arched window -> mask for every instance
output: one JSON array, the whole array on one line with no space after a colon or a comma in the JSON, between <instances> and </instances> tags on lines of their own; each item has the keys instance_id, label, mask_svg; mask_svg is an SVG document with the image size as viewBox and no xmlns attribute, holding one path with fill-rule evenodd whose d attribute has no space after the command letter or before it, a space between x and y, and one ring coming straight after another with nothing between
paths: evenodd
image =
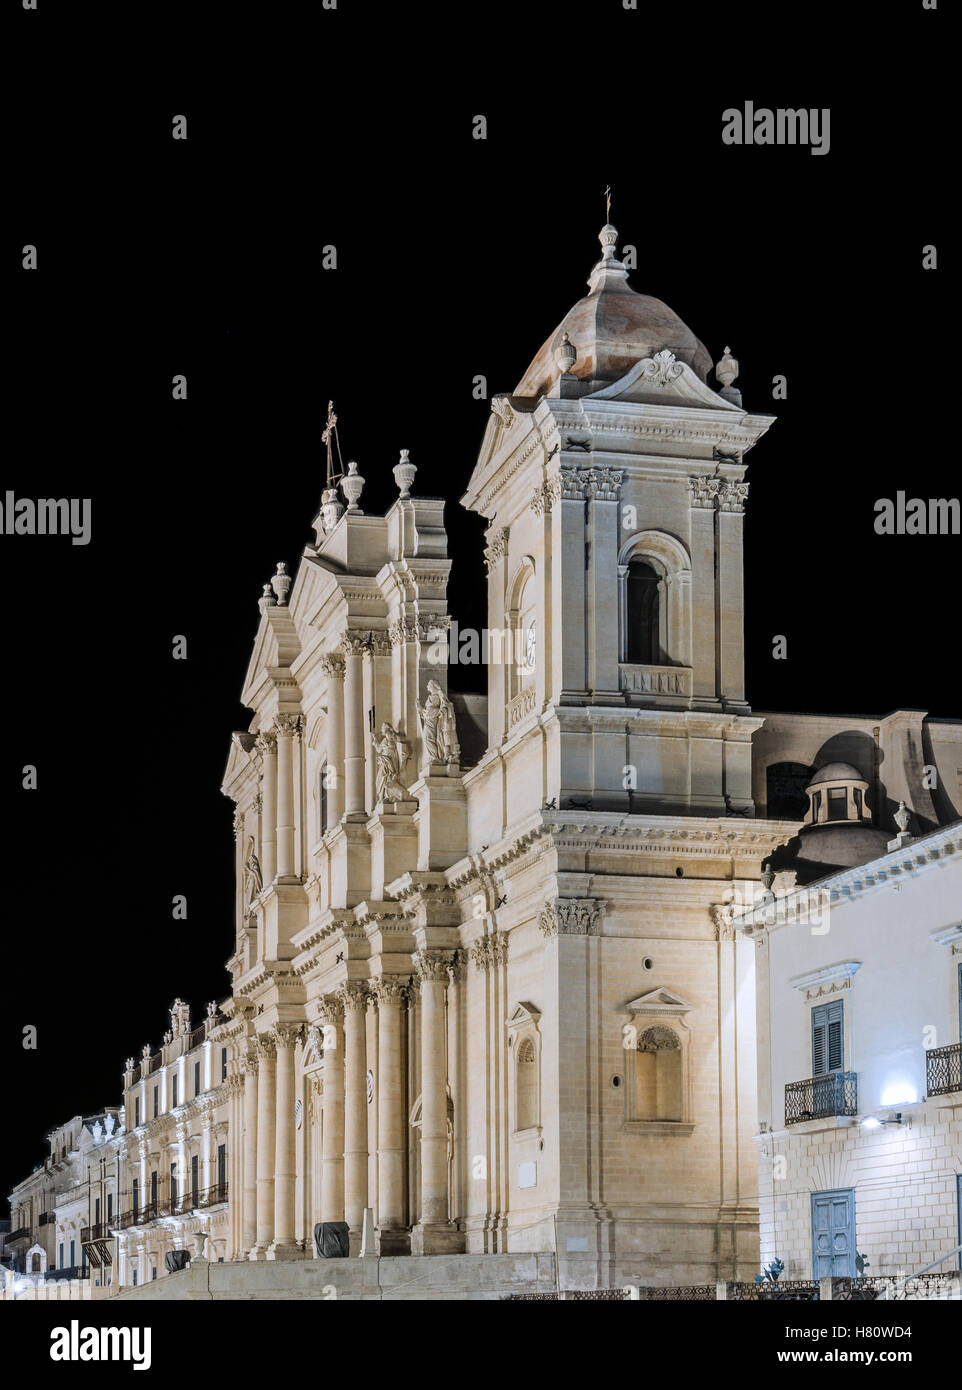
<instances>
[{"instance_id":1,"label":"arched window","mask_svg":"<svg viewBox=\"0 0 962 1390\"><path fill-rule=\"evenodd\" d=\"M533 683L535 678L537 651L537 634L535 588L533 576L529 575L523 585L518 597L518 614L515 649L516 686L519 690Z\"/></svg>"},{"instance_id":2,"label":"arched window","mask_svg":"<svg viewBox=\"0 0 962 1390\"><path fill-rule=\"evenodd\" d=\"M534 1042L530 1037L526 1037L519 1044L516 1057L516 1130L525 1130L534 1127L538 1124L536 1058Z\"/></svg>"},{"instance_id":3,"label":"arched window","mask_svg":"<svg viewBox=\"0 0 962 1390\"><path fill-rule=\"evenodd\" d=\"M676 1033L663 1025L647 1028L638 1038L635 1072L635 1118L642 1120L680 1121L684 1118L681 1045Z\"/></svg>"},{"instance_id":4,"label":"arched window","mask_svg":"<svg viewBox=\"0 0 962 1390\"><path fill-rule=\"evenodd\" d=\"M659 575L651 564L644 561L633 561L628 565L627 586L627 626L626 659L631 664L657 665L661 663Z\"/></svg>"},{"instance_id":5,"label":"arched window","mask_svg":"<svg viewBox=\"0 0 962 1390\"><path fill-rule=\"evenodd\" d=\"M328 828L328 764L326 760L322 763L319 776L319 790L318 794L320 835L323 837Z\"/></svg>"},{"instance_id":6,"label":"arched window","mask_svg":"<svg viewBox=\"0 0 962 1390\"><path fill-rule=\"evenodd\" d=\"M808 799L806 789L811 780L811 770L808 766L792 762L782 762L770 764L766 771L766 816L771 819L802 820L808 809Z\"/></svg>"}]
</instances>

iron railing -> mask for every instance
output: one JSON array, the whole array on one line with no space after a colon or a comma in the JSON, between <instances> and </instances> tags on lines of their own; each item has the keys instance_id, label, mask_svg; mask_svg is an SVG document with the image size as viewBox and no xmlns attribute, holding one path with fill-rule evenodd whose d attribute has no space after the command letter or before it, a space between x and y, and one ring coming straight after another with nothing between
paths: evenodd
<instances>
[{"instance_id":1,"label":"iron railing","mask_svg":"<svg viewBox=\"0 0 962 1390\"><path fill-rule=\"evenodd\" d=\"M785 1090L785 1122L786 1126L810 1120L834 1116L857 1116L857 1074L853 1072L835 1072L787 1084Z\"/></svg>"},{"instance_id":2,"label":"iron railing","mask_svg":"<svg viewBox=\"0 0 962 1390\"><path fill-rule=\"evenodd\" d=\"M932 1097L962 1091L962 1042L926 1051L926 1083L928 1096Z\"/></svg>"},{"instance_id":3,"label":"iron railing","mask_svg":"<svg viewBox=\"0 0 962 1390\"><path fill-rule=\"evenodd\" d=\"M23 1226L10 1232L5 1239L5 1243L9 1245L16 1241L29 1237L31 1234L31 1227L27 1226Z\"/></svg>"},{"instance_id":4,"label":"iron railing","mask_svg":"<svg viewBox=\"0 0 962 1390\"><path fill-rule=\"evenodd\" d=\"M85 1265L61 1268L45 1271L44 1278L48 1281L74 1279L89 1279L89 1265Z\"/></svg>"},{"instance_id":5,"label":"iron railing","mask_svg":"<svg viewBox=\"0 0 962 1390\"><path fill-rule=\"evenodd\" d=\"M109 1240L112 1236L112 1230L116 1229L117 1223L111 1221L97 1224L91 1227L81 1228L81 1245L100 1240Z\"/></svg>"}]
</instances>

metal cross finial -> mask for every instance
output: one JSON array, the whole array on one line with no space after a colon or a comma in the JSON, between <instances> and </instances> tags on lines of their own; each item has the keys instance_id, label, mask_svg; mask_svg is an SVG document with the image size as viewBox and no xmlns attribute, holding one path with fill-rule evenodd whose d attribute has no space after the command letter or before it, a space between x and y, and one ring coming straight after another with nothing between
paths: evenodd
<instances>
[{"instance_id":1,"label":"metal cross finial","mask_svg":"<svg viewBox=\"0 0 962 1390\"><path fill-rule=\"evenodd\" d=\"M605 192L606 204L606 221L610 224L610 210L611 196L610 198L611 191L610 186L606 186Z\"/></svg>"},{"instance_id":2,"label":"metal cross finial","mask_svg":"<svg viewBox=\"0 0 962 1390\"><path fill-rule=\"evenodd\" d=\"M332 462L332 439L336 428L337 418L333 408L333 402L329 401L326 426L322 433L322 439L326 446L327 452L327 488L332 489L334 482L334 474Z\"/></svg>"}]
</instances>

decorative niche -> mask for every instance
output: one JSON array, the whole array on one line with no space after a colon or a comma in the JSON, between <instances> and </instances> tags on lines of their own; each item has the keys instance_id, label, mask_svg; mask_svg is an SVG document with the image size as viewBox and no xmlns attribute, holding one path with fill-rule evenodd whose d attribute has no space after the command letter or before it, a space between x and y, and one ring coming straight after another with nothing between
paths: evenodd
<instances>
[{"instance_id":1,"label":"decorative niche","mask_svg":"<svg viewBox=\"0 0 962 1390\"><path fill-rule=\"evenodd\" d=\"M540 1138L542 1133L541 1110L541 1083L542 1037L540 1030L540 1013L532 1004L521 1002L507 1021L510 1062L509 1073L509 1103L513 1134L516 1139Z\"/></svg>"},{"instance_id":2,"label":"decorative niche","mask_svg":"<svg viewBox=\"0 0 962 1390\"><path fill-rule=\"evenodd\" d=\"M678 994L666 988L657 988L634 999L625 1006L628 1018L622 1029L622 1043L625 1058L624 1077L624 1126L628 1133L690 1135L694 1128L691 1070L691 1033L685 1018L692 1006Z\"/></svg>"}]
</instances>

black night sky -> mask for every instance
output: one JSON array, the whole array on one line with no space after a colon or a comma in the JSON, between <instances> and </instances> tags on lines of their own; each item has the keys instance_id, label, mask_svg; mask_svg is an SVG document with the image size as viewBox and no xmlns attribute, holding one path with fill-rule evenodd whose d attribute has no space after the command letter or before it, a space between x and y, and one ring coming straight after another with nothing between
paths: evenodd
<instances>
[{"instance_id":1,"label":"black night sky","mask_svg":"<svg viewBox=\"0 0 962 1390\"><path fill-rule=\"evenodd\" d=\"M342 448L367 480L362 507L382 512L397 494L390 470L405 446L419 469L414 491L445 497L453 572L449 604L461 626L483 625L482 521L460 508L490 406L472 398L472 378L483 373L491 393L512 390L544 339L586 289L610 182L613 223L639 253L631 284L668 302L718 359L727 343L740 360L744 405L779 418L750 457L746 542L748 696L756 709L881 714L899 706L960 715L955 650L959 538L874 535L876 498L958 496L957 462L939 438L957 348L946 341L944 274L921 270L923 245L949 239L936 152L895 117L887 133L835 53L789 77L729 54L698 76L648 21L615 5L538 7L549 30L568 23L567 65L498 22L472 32L452 6L439 36L445 52L377 75L365 56L364 16L345 3L330 22L327 49L258 81L227 54L215 80L186 61L151 79L126 66L52 92L41 39L31 36L21 56L34 102L17 136L8 219L14 365L8 376L8 437L0 495L92 498L92 541L0 535L0 569L8 603L0 796L6 826L2 1077L7 1125L0 1179L4 1194L46 1154L45 1132L76 1114L120 1101L123 1058L161 1040L173 996L186 997L198 1022L209 999L226 997L232 937L232 807L219 791L232 731L250 723L238 697L258 620L257 597L280 559L295 567L324 485L321 435L328 398L335 400ZM721 112L749 98L758 106L831 106L831 152L723 146ZM718 44L744 47L732 13L719 9ZM39 270L19 271L21 243L38 245ZM454 668L452 686L480 690L482 674ZM898 38L910 67L918 13ZM187 374L188 401L171 401L171 377ZM170 139L172 116L187 115L188 141ZM38 766L38 790L21 790L23 765ZM187 895L188 921L172 921L173 895ZM773 635L787 635L789 660L772 660ZM321 269L323 245L337 246L338 270ZM188 660L171 659L174 635L187 636ZM774 375L787 377L788 399L772 401ZM488 117L488 140L471 138L476 114ZM20 1046L28 1024L40 1030L36 1051Z\"/></svg>"}]
</instances>

